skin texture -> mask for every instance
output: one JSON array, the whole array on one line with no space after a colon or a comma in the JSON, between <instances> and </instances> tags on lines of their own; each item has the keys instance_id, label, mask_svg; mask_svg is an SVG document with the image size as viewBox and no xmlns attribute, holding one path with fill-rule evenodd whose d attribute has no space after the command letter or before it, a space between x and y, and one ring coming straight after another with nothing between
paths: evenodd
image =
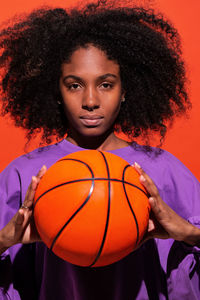
<instances>
[{"instance_id":1,"label":"skin texture","mask_svg":"<svg viewBox=\"0 0 200 300\"><path fill-rule=\"evenodd\" d=\"M69 123L68 140L74 144L81 146L85 148L107 150L123 147L128 145L128 144L114 135L113 130L114 124L120 110L122 99L124 98L124 94L122 91L119 65L114 61L108 59L104 52L89 44L86 48L80 48L73 53L69 62L62 65L62 74L60 80L60 89L62 96L65 113Z\"/></svg>"},{"instance_id":2,"label":"skin texture","mask_svg":"<svg viewBox=\"0 0 200 300\"><path fill-rule=\"evenodd\" d=\"M116 137L113 132L113 125L121 106L121 99L124 95L121 88L121 81L119 73L119 65L114 61L109 61L105 54L96 47L91 46L87 48L80 48L73 53L69 62L62 65L62 74L60 80L60 88L63 99L63 108L69 120L69 124L70 132L68 138L69 141L77 145L82 146L87 145L87 148L106 150L120 148L127 146L127 143ZM149 200L152 211L147 232L141 244L145 241L151 238L162 238L160 239L172 238L178 241L183 241L191 245L200 245L200 230L186 221L174 212L161 198L155 185L149 176L144 172L140 166L136 163L134 167L140 175L140 180L150 195ZM24 205L27 208L21 207L19 210L6 226L0 232L0 253L2 253L8 248L17 243L29 243L41 240L34 225L32 214L32 210L34 195L35 191L40 180L46 171L46 167L44 165L37 175L32 177L32 181L29 187L25 198ZM96 113L103 118L99 123L94 125L92 120L82 122L80 116ZM107 76L102 80L101 76L108 73L113 74L115 79L113 81L113 76ZM111 82L115 82L112 90L109 86ZM65 77L71 75L66 79Z\"/></svg>"}]
</instances>

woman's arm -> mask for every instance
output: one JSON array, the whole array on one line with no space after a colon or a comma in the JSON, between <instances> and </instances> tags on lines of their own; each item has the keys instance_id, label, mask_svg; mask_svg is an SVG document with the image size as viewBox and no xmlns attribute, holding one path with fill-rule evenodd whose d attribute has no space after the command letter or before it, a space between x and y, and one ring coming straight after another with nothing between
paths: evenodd
<instances>
[{"instance_id":1,"label":"woman's arm","mask_svg":"<svg viewBox=\"0 0 200 300\"><path fill-rule=\"evenodd\" d=\"M152 210L149 222L148 231L144 239L145 240L152 238L162 238L160 239L172 238L178 241L182 241L192 246L200 247L200 229L190 223L186 220L181 217L164 202L161 198L157 188L154 183L151 179L136 162L134 166L140 176L140 180L150 195L149 200L150 205Z\"/></svg>"},{"instance_id":2,"label":"woman's arm","mask_svg":"<svg viewBox=\"0 0 200 300\"><path fill-rule=\"evenodd\" d=\"M0 230L0 255L10 247L16 244L21 243L25 244L27 243L31 243L36 241L40 241L40 238L35 227L33 216L33 203L35 191L40 180L46 171L46 167L44 165L38 173L37 176L33 176L31 183L28 188L24 202L22 206L4 228Z\"/></svg>"}]
</instances>

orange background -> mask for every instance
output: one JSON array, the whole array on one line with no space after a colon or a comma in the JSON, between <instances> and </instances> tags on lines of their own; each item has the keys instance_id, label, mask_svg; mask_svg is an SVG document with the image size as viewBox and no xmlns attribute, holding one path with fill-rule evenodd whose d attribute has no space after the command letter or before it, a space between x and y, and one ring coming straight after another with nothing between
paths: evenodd
<instances>
[{"instance_id":1,"label":"orange background","mask_svg":"<svg viewBox=\"0 0 200 300\"><path fill-rule=\"evenodd\" d=\"M200 139L200 122L199 118L200 112L199 89L200 61L200 36L199 32L200 28L200 17L199 19L200 4L200 0L192 0L188 1L180 0L158 0L150 1L142 1L147 3L150 2L153 7L157 8L167 16L178 29L182 37L183 49L183 54L186 61L188 74L191 83L190 86L190 94L193 105L193 109L190 113L190 118L188 119L183 118L176 121L174 125L168 132L163 148L169 151L181 160L193 173L200 181L200 161L199 157ZM25 137L25 132L21 129L13 127L12 121L7 118L0 118L0 140L1 146L0 155L0 172L11 160L24 153ZM51 0L47 1L37 0L32 1L22 0L7 0L1 5L0 16L1 23L9 18L18 13L28 12L42 5L58 6L65 7L77 2L74 0ZM38 143L34 142L30 144L29 151L38 146Z\"/></svg>"}]
</instances>

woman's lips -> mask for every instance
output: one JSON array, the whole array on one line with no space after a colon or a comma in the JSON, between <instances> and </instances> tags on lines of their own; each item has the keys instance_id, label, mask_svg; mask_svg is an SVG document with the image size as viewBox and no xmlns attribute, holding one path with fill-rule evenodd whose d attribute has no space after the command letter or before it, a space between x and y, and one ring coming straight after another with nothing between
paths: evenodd
<instances>
[{"instance_id":1,"label":"woman's lips","mask_svg":"<svg viewBox=\"0 0 200 300\"><path fill-rule=\"evenodd\" d=\"M87 115L85 116L81 116L80 119L83 125L90 127L94 127L100 125L103 119L103 117L101 116L92 115L92 116Z\"/></svg>"}]
</instances>

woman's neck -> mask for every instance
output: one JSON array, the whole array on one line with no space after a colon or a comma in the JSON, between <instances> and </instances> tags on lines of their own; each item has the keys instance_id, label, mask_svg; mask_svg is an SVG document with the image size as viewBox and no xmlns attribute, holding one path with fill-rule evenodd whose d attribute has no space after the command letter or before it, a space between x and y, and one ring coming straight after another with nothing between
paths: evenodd
<instances>
[{"instance_id":1,"label":"woman's neck","mask_svg":"<svg viewBox=\"0 0 200 300\"><path fill-rule=\"evenodd\" d=\"M78 139L73 136L69 134L66 138L66 140L67 140L73 144L78 146L82 148L89 149L93 149L105 151L110 151L116 149L123 148L129 145L129 143L119 138L113 132L108 135L103 137L85 137L81 138L79 137Z\"/></svg>"}]
</instances>

